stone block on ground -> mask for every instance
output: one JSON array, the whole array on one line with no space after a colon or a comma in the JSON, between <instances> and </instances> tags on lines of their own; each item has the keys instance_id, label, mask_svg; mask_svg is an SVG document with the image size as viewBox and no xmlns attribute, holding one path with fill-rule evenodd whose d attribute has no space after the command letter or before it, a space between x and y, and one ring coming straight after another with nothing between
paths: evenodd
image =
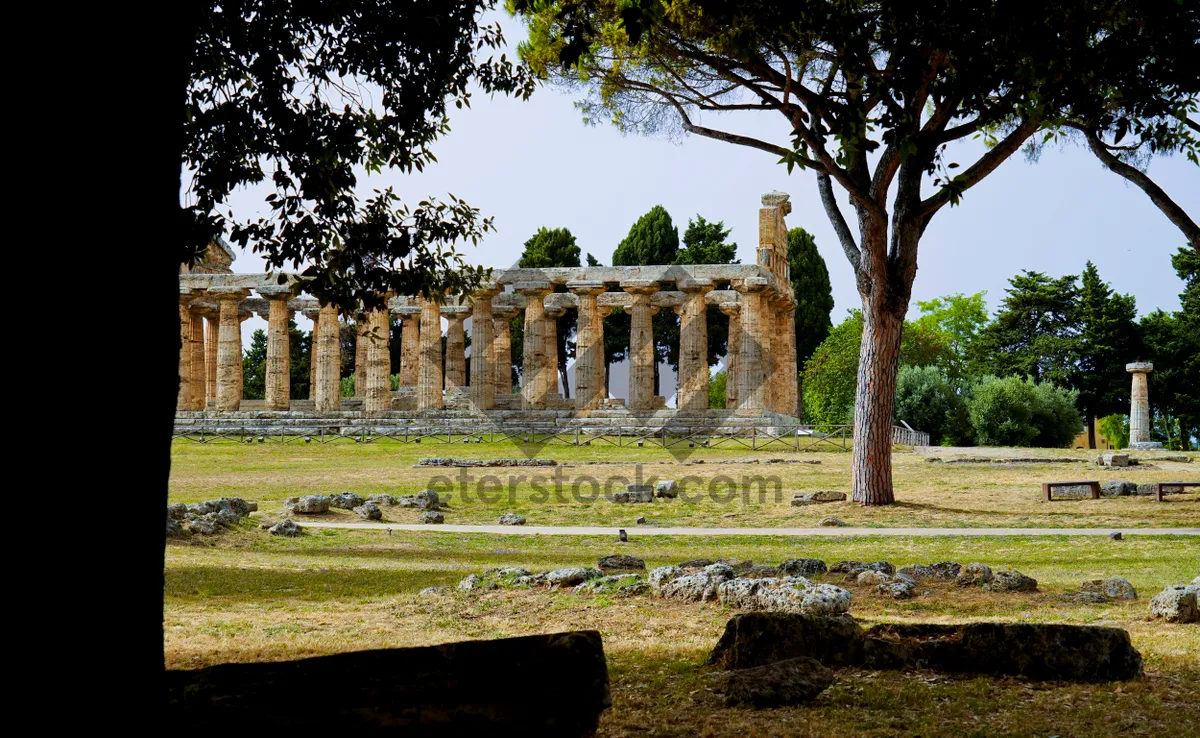
<instances>
[{"instance_id":1,"label":"stone block on ground","mask_svg":"<svg viewBox=\"0 0 1200 738\"><path fill-rule=\"evenodd\" d=\"M648 503L653 502L654 496L654 486L647 484L628 484L624 491L620 491L613 493L613 502L618 504L641 503Z\"/></svg>"},{"instance_id":2,"label":"stone block on ground","mask_svg":"<svg viewBox=\"0 0 1200 738\"><path fill-rule=\"evenodd\" d=\"M1099 682L1133 679L1142 674L1142 660L1125 630L1111 627L1047 624L972 623L959 625L927 624L880 624L865 632L853 619L816 617L800 614L750 613L733 616L708 661L726 669L750 668L791 658L811 657L830 667L850 666L871 669L896 669L925 668L943 672L1022 676L1030 679Z\"/></svg>"},{"instance_id":3,"label":"stone block on ground","mask_svg":"<svg viewBox=\"0 0 1200 738\"><path fill-rule=\"evenodd\" d=\"M363 505L366 501L364 498L354 493L346 491L331 497L330 502L330 507L348 510L353 510L358 507Z\"/></svg>"},{"instance_id":4,"label":"stone block on ground","mask_svg":"<svg viewBox=\"0 0 1200 738\"><path fill-rule=\"evenodd\" d=\"M1136 495L1138 484L1128 481L1114 481L1102 482L1101 489L1101 495L1107 497Z\"/></svg>"},{"instance_id":5,"label":"stone block on ground","mask_svg":"<svg viewBox=\"0 0 1200 738\"><path fill-rule=\"evenodd\" d=\"M1128 454L1114 453L1106 453L1098 456L1096 462L1098 465L1112 467L1125 467L1130 465L1130 458Z\"/></svg>"},{"instance_id":6,"label":"stone block on ground","mask_svg":"<svg viewBox=\"0 0 1200 738\"><path fill-rule=\"evenodd\" d=\"M760 708L766 708L797 705L810 702L834 682L834 673L815 659L800 657L776 662L756 667L718 673L710 677L710 686L714 692L725 697L726 704L730 706L743 705Z\"/></svg>"},{"instance_id":7,"label":"stone block on ground","mask_svg":"<svg viewBox=\"0 0 1200 738\"><path fill-rule=\"evenodd\" d=\"M1200 606L1197 601L1200 596L1200 584L1168 586L1150 600L1150 612L1153 617L1160 618L1172 623L1188 623L1200 621Z\"/></svg>"},{"instance_id":8,"label":"stone block on ground","mask_svg":"<svg viewBox=\"0 0 1200 738\"><path fill-rule=\"evenodd\" d=\"M847 496L844 492L832 491L814 491L810 492L799 492L794 494L791 502L791 506L805 506L846 500Z\"/></svg>"},{"instance_id":9,"label":"stone block on ground","mask_svg":"<svg viewBox=\"0 0 1200 738\"><path fill-rule=\"evenodd\" d=\"M413 498L415 506L427 510L438 510L441 506L441 502L438 493L434 490L428 488L417 493Z\"/></svg>"},{"instance_id":10,"label":"stone block on ground","mask_svg":"<svg viewBox=\"0 0 1200 738\"><path fill-rule=\"evenodd\" d=\"M169 723L209 732L228 731L231 726L259 731L333 732L384 727L413 735L430 736L490 735L589 736L596 732L601 712L612 704L601 634L593 630L455 643L424 647L359 651L291 661L226 664L195 670L173 670L166 673ZM530 686L537 684L537 697L531 697ZM329 694L330 685L336 685L336 695Z\"/></svg>"},{"instance_id":11,"label":"stone block on ground","mask_svg":"<svg viewBox=\"0 0 1200 738\"><path fill-rule=\"evenodd\" d=\"M1080 589L1081 593L1095 593L1100 595L1106 600L1137 600L1137 593L1132 585L1125 578L1114 577L1101 580L1091 580L1083 582Z\"/></svg>"},{"instance_id":12,"label":"stone block on ground","mask_svg":"<svg viewBox=\"0 0 1200 738\"><path fill-rule=\"evenodd\" d=\"M498 521L500 525L520 526L526 524L526 519L524 516L514 513L505 513L500 516Z\"/></svg>"},{"instance_id":13,"label":"stone block on ground","mask_svg":"<svg viewBox=\"0 0 1200 738\"><path fill-rule=\"evenodd\" d=\"M659 498L664 498L673 499L678 497L679 492L678 483L674 480L660 480L655 485L655 496Z\"/></svg>"},{"instance_id":14,"label":"stone block on ground","mask_svg":"<svg viewBox=\"0 0 1200 738\"><path fill-rule=\"evenodd\" d=\"M801 558L787 560L783 562L777 567L777 571L780 576L792 576L809 577L823 575L828 571L827 566L823 560L808 558Z\"/></svg>"},{"instance_id":15,"label":"stone block on ground","mask_svg":"<svg viewBox=\"0 0 1200 738\"><path fill-rule=\"evenodd\" d=\"M599 559L597 566L601 571L624 570L646 570L646 565L644 560L627 554L616 554L605 556Z\"/></svg>"},{"instance_id":16,"label":"stone block on ground","mask_svg":"<svg viewBox=\"0 0 1200 738\"><path fill-rule=\"evenodd\" d=\"M297 537L303 535L303 527L288 518L278 523L268 529L268 533L272 535L287 537Z\"/></svg>"},{"instance_id":17,"label":"stone block on ground","mask_svg":"<svg viewBox=\"0 0 1200 738\"><path fill-rule=\"evenodd\" d=\"M330 510L331 498L327 495L308 495L305 496L289 498L285 503L285 508L290 512L294 514L319 514L326 513Z\"/></svg>"},{"instance_id":18,"label":"stone block on ground","mask_svg":"<svg viewBox=\"0 0 1200 738\"><path fill-rule=\"evenodd\" d=\"M426 510L420 515L419 522L426 524L441 524L445 522L444 516L442 512L431 510Z\"/></svg>"},{"instance_id":19,"label":"stone block on ground","mask_svg":"<svg viewBox=\"0 0 1200 738\"><path fill-rule=\"evenodd\" d=\"M995 571L990 581L984 583L983 587L987 590L993 592L1030 592L1037 591L1037 581L1013 569L1006 568Z\"/></svg>"},{"instance_id":20,"label":"stone block on ground","mask_svg":"<svg viewBox=\"0 0 1200 738\"><path fill-rule=\"evenodd\" d=\"M389 494L381 494L372 495L367 498L367 502L371 502L381 506L393 506L397 504L396 498Z\"/></svg>"},{"instance_id":21,"label":"stone block on ground","mask_svg":"<svg viewBox=\"0 0 1200 738\"><path fill-rule=\"evenodd\" d=\"M372 521L377 521L382 519L382 510L378 505L372 502L366 502L361 505L354 507L353 510L361 519Z\"/></svg>"},{"instance_id":22,"label":"stone block on ground","mask_svg":"<svg viewBox=\"0 0 1200 738\"><path fill-rule=\"evenodd\" d=\"M546 575L546 583L552 586L574 586L582 583L588 580L602 576L602 574L599 570L579 567L569 567L550 571Z\"/></svg>"},{"instance_id":23,"label":"stone block on ground","mask_svg":"<svg viewBox=\"0 0 1200 738\"><path fill-rule=\"evenodd\" d=\"M836 517L824 517L818 521L818 525L822 527L844 527L848 524Z\"/></svg>"},{"instance_id":24,"label":"stone block on ground","mask_svg":"<svg viewBox=\"0 0 1200 738\"><path fill-rule=\"evenodd\" d=\"M987 565L977 562L973 562L962 568L959 574L955 579L955 584L959 586L983 586L992 580L993 576L993 572Z\"/></svg>"}]
</instances>

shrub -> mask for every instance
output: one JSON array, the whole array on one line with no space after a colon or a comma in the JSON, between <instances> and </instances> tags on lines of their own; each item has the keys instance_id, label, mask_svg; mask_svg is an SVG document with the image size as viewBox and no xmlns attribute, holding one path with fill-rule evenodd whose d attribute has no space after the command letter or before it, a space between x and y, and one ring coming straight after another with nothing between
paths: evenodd
<instances>
[{"instance_id":1,"label":"shrub","mask_svg":"<svg viewBox=\"0 0 1200 738\"><path fill-rule=\"evenodd\" d=\"M954 390L943 371L935 366L901 366L897 381L895 416L897 421L904 420L915 429L929 434L931 443L936 444L948 433L952 418L964 403Z\"/></svg>"},{"instance_id":2,"label":"shrub","mask_svg":"<svg viewBox=\"0 0 1200 738\"><path fill-rule=\"evenodd\" d=\"M341 396L344 398L355 397L355 375L349 375L351 376L341 378Z\"/></svg>"},{"instance_id":3,"label":"shrub","mask_svg":"<svg viewBox=\"0 0 1200 738\"><path fill-rule=\"evenodd\" d=\"M1096 426L1097 430L1113 449L1123 449L1129 446L1129 427L1128 416L1119 413L1109 415L1099 419Z\"/></svg>"},{"instance_id":4,"label":"shrub","mask_svg":"<svg viewBox=\"0 0 1200 738\"><path fill-rule=\"evenodd\" d=\"M1082 420L1075 406L1076 393L1058 388L1049 383L1035 384L1032 380L1013 377L1000 378L985 377L971 390L967 403L968 411L977 442L984 445L1065 447L1082 430Z\"/></svg>"}]
</instances>

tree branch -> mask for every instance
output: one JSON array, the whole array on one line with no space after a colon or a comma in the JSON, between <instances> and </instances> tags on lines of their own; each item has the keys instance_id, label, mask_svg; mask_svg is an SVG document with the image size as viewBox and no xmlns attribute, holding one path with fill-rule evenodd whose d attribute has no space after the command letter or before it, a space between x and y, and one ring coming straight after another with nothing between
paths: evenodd
<instances>
[{"instance_id":1,"label":"tree branch","mask_svg":"<svg viewBox=\"0 0 1200 738\"><path fill-rule=\"evenodd\" d=\"M1145 173L1115 156L1095 132L1073 123L1069 122L1065 124L1082 132L1093 154L1110 170L1142 189L1160 211L1182 231L1189 244L1195 249L1200 250L1200 228L1176 202Z\"/></svg>"},{"instance_id":2,"label":"tree branch","mask_svg":"<svg viewBox=\"0 0 1200 738\"><path fill-rule=\"evenodd\" d=\"M988 151L961 174L955 177L950 184L941 187L937 193L923 201L921 205L923 221L922 229L927 225L930 218L941 208L953 201L963 192L976 184L988 175L1020 148L1023 143L1040 125L1041 117L1032 117L1024 120L999 143Z\"/></svg>"},{"instance_id":3,"label":"tree branch","mask_svg":"<svg viewBox=\"0 0 1200 738\"><path fill-rule=\"evenodd\" d=\"M837 203L829 174L820 171L817 175L818 187L822 203L838 237L847 258L857 274L860 268L861 250L855 242L852 234Z\"/></svg>"}]
</instances>

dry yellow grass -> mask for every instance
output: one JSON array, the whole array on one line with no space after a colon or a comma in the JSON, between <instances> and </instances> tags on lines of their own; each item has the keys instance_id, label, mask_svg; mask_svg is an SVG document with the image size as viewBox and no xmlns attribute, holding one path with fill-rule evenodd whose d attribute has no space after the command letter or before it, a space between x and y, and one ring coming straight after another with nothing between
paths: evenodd
<instances>
[{"instance_id":1,"label":"dry yellow grass","mask_svg":"<svg viewBox=\"0 0 1200 738\"><path fill-rule=\"evenodd\" d=\"M897 505L865 509L848 502L791 508L793 492L831 489L849 492L850 456L845 453L799 453L782 449L705 449L687 458L705 460L704 465L684 465L662 448L546 446L539 453L567 465L559 468L442 469L412 467L423 455L474 458L521 457L522 450L510 444L216 444L174 443L170 501L192 502L230 494L260 501L264 512L281 511L277 501L296 495L350 491L366 496L374 493L411 494L432 485L451 500L447 523L493 523L503 511L524 514L532 525L629 525L642 514L658 525L808 527L830 514L852 525L898 527L1130 527L1200 525L1200 492L1172 495L1163 504L1142 496L1044 502L1039 486L1044 481L1088 479L1148 482L1200 479L1200 463L1160 462L1122 469L1098 468L1091 463L1049 464L927 464L925 453L899 452L893 456ZM594 479L600 489L620 490L626 481L672 478L685 484L685 499L634 507L615 505L602 497L591 502ZM957 449L952 456L1092 458L1095 452L1039 449ZM722 460L761 459L817 460L821 464L715 463ZM417 512L395 508L384 511L388 522L417 522ZM485 475L497 477L503 491L493 493L479 484ZM328 519L356 519L349 511L334 511ZM534 484L534 476L543 478L544 495ZM585 461L611 462L591 467Z\"/></svg>"}]
</instances>

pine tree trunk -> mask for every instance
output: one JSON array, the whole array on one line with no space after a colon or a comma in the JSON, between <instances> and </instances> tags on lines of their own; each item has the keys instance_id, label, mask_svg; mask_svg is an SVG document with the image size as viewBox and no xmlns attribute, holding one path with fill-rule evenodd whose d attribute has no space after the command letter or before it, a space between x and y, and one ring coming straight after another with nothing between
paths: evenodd
<instances>
[{"instance_id":1,"label":"pine tree trunk","mask_svg":"<svg viewBox=\"0 0 1200 738\"><path fill-rule=\"evenodd\" d=\"M1185 418L1179 416L1178 420L1181 443L1180 449L1183 451L1190 451L1190 425Z\"/></svg>"},{"instance_id":2,"label":"pine tree trunk","mask_svg":"<svg viewBox=\"0 0 1200 738\"><path fill-rule=\"evenodd\" d=\"M859 505L885 505L894 503L891 466L894 405L904 312L889 308L874 306L864 301L864 326L857 379L854 425L852 470L852 500Z\"/></svg>"},{"instance_id":3,"label":"pine tree trunk","mask_svg":"<svg viewBox=\"0 0 1200 738\"><path fill-rule=\"evenodd\" d=\"M1093 450L1096 449L1095 419L1094 414L1090 410L1087 413L1087 422L1088 448Z\"/></svg>"}]
</instances>

